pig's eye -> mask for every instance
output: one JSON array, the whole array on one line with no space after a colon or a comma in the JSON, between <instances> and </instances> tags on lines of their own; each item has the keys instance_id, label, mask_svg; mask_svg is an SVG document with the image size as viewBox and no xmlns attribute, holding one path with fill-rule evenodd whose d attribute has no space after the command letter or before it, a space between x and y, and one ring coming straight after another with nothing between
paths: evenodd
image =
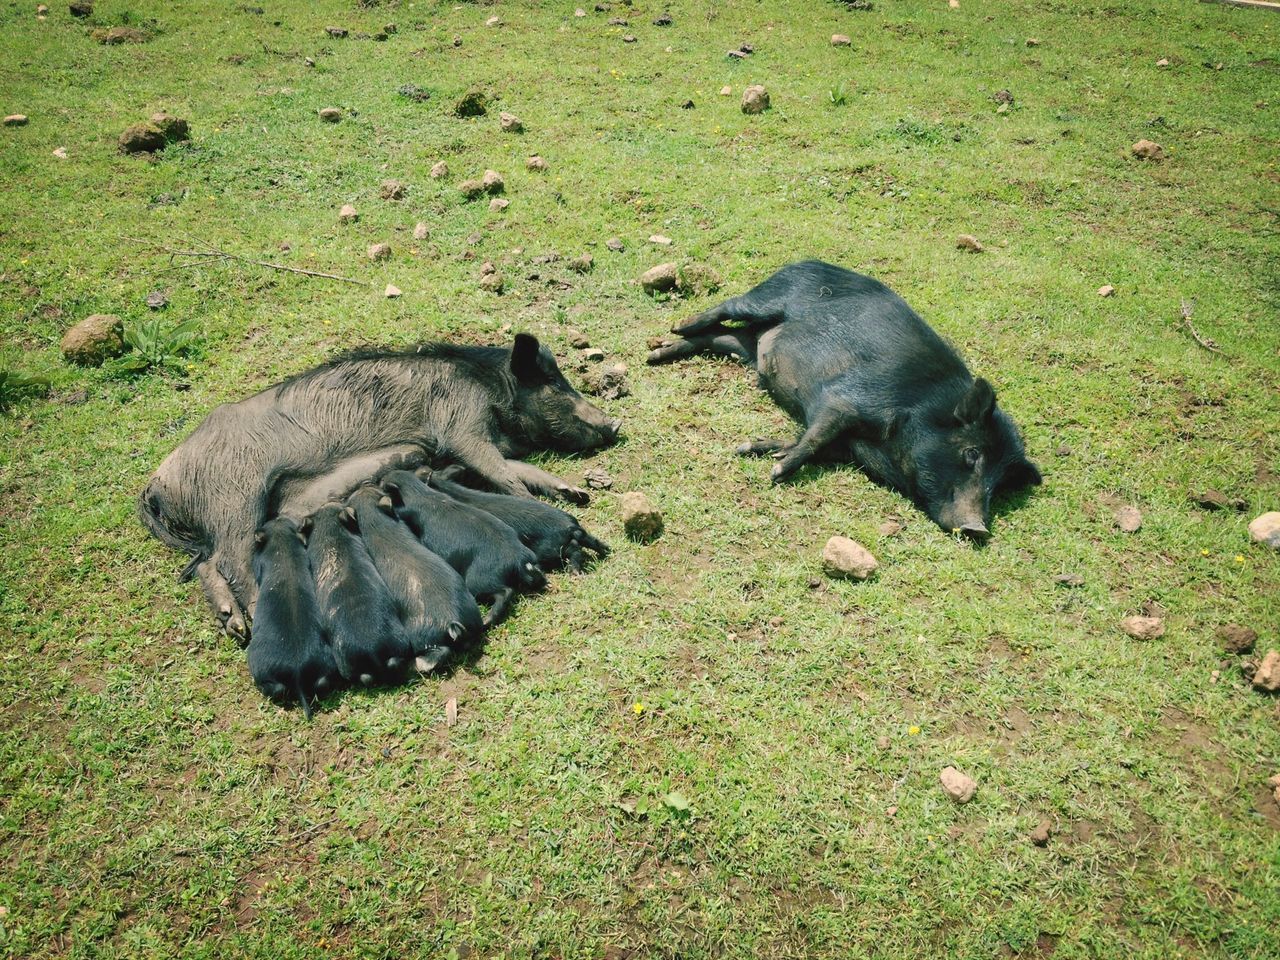
<instances>
[{"instance_id":1,"label":"pig's eye","mask_svg":"<svg viewBox=\"0 0 1280 960\"><path fill-rule=\"evenodd\" d=\"M976 466L981 456L981 452L976 448L971 447L965 449L962 454L966 467L971 469Z\"/></svg>"}]
</instances>

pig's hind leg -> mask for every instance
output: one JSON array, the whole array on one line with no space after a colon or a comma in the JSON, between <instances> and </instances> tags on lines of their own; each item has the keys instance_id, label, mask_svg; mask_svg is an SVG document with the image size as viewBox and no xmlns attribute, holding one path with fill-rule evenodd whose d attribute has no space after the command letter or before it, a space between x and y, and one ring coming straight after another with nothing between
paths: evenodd
<instances>
[{"instance_id":1,"label":"pig's hind leg","mask_svg":"<svg viewBox=\"0 0 1280 960\"><path fill-rule=\"evenodd\" d=\"M867 436L881 431L883 427L868 421L849 401L826 394L822 399L815 415L800 438L793 445L781 447L778 451L782 455L771 471L772 483L779 483L787 479L831 443L846 435Z\"/></svg>"},{"instance_id":2,"label":"pig's hind leg","mask_svg":"<svg viewBox=\"0 0 1280 960\"><path fill-rule=\"evenodd\" d=\"M690 337L660 346L649 353L645 361L652 366L696 354L704 353L734 358L746 365L754 365L756 357L756 335L750 331L745 330Z\"/></svg>"},{"instance_id":3,"label":"pig's hind leg","mask_svg":"<svg viewBox=\"0 0 1280 960\"><path fill-rule=\"evenodd\" d=\"M244 644L249 640L248 626L243 612L227 581L219 571L214 561L206 560L196 566L195 571L210 606L223 630Z\"/></svg>"}]
</instances>

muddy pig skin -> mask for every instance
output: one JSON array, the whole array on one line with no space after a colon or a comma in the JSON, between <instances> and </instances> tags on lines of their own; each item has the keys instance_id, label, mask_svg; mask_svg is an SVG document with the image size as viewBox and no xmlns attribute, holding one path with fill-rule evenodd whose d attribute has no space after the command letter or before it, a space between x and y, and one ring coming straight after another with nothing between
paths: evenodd
<instances>
[{"instance_id":1,"label":"muddy pig skin","mask_svg":"<svg viewBox=\"0 0 1280 960\"><path fill-rule=\"evenodd\" d=\"M761 386L805 428L797 441L757 440L741 444L739 455L773 455L772 481L783 482L812 459L855 463L874 479L908 497L939 526L981 542L990 536L992 498L1041 483L1040 470L1026 457L1021 436L1012 419L997 406L995 392L987 380L973 377L958 354L898 296L874 279L816 260L788 265L751 290L673 327L680 338L651 351L648 363L663 363L702 352L731 357L756 368Z\"/></svg>"},{"instance_id":2,"label":"muddy pig skin","mask_svg":"<svg viewBox=\"0 0 1280 960\"><path fill-rule=\"evenodd\" d=\"M479 508L460 502L437 490L431 489L410 471L393 471L382 478L381 485L390 497L396 512L426 547L450 564L463 578L468 590L479 600L491 605L484 624L490 626L504 619L516 589L538 589L545 585L545 578L538 567L536 555L522 543L514 530L502 520Z\"/></svg>"},{"instance_id":3,"label":"muddy pig skin","mask_svg":"<svg viewBox=\"0 0 1280 960\"><path fill-rule=\"evenodd\" d=\"M436 458L463 464L495 489L516 496L546 495L586 503L587 492L519 459L540 448L581 453L615 442L621 425L578 394L563 376L550 352L533 336L518 334L509 348L428 344L406 351L369 350L346 354L240 402L219 406L163 461L139 497L139 517L150 532L167 545L193 556L182 576L198 575L213 612L225 630L246 640L256 594L251 564L254 531L266 520L281 514L300 521L330 500L342 500L361 483L393 467L415 467Z\"/></svg>"},{"instance_id":4,"label":"muddy pig skin","mask_svg":"<svg viewBox=\"0 0 1280 960\"><path fill-rule=\"evenodd\" d=\"M315 579L317 599L339 670L345 680L367 686L374 683L391 683L401 679L413 658L413 653L389 590L378 571L359 534L358 521L353 507L330 503L319 510L306 524L309 528L307 549L310 566Z\"/></svg>"},{"instance_id":5,"label":"muddy pig skin","mask_svg":"<svg viewBox=\"0 0 1280 960\"><path fill-rule=\"evenodd\" d=\"M332 688L337 676L337 670L318 609L315 588L302 535L297 524L287 518L278 518L263 525L254 538L253 570L259 587L259 601L253 639L247 650L249 670L256 685L269 699L281 704L294 700L300 702L306 716L311 717L311 698Z\"/></svg>"},{"instance_id":6,"label":"muddy pig skin","mask_svg":"<svg viewBox=\"0 0 1280 960\"><path fill-rule=\"evenodd\" d=\"M455 481L463 471L454 467L436 471L421 468L416 472L420 479L456 500L482 509L511 526L524 544L533 551L544 571L557 570L566 563L574 573L582 573L587 557L583 549L593 551L600 559L608 555L609 548L585 530L571 514L544 502L477 490Z\"/></svg>"},{"instance_id":7,"label":"muddy pig skin","mask_svg":"<svg viewBox=\"0 0 1280 960\"><path fill-rule=\"evenodd\" d=\"M414 667L424 673L443 665L453 653L475 643L484 628L476 602L455 570L441 558L424 547L409 528L394 516L390 501L378 487L364 486L350 497L366 547L393 598L415 657Z\"/></svg>"}]
</instances>

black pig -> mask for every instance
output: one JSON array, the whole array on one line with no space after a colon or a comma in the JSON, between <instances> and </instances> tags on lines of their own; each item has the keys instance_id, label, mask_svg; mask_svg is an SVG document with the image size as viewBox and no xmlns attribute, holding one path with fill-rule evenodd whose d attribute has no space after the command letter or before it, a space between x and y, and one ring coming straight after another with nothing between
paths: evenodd
<instances>
[{"instance_id":1,"label":"black pig","mask_svg":"<svg viewBox=\"0 0 1280 960\"><path fill-rule=\"evenodd\" d=\"M407 639L393 599L359 535L359 525L354 509L340 504L330 504L321 508L309 521L307 552L316 587L316 594L339 671L345 680L366 685L399 679L413 658L413 651Z\"/></svg>"},{"instance_id":2,"label":"black pig","mask_svg":"<svg viewBox=\"0 0 1280 960\"><path fill-rule=\"evenodd\" d=\"M621 425L576 393L558 369L554 357L531 336L519 334L510 349L429 344L407 351L366 351L347 354L242 401L218 407L165 459L140 495L139 514L144 525L165 544L193 555L182 576L197 574L216 616L230 633L247 638L246 612L251 615L256 592L250 568L254 530L266 519L281 513L300 520L331 499L344 497L361 482L393 466L417 466L434 455L464 464L496 489L515 495L545 494L585 503L587 493L519 458L538 448L584 451L614 443Z\"/></svg>"},{"instance_id":3,"label":"black pig","mask_svg":"<svg viewBox=\"0 0 1280 960\"><path fill-rule=\"evenodd\" d=\"M982 542L989 536L992 496L1042 482L1038 468L1027 459L1016 424L996 405L995 391L985 379L974 379L960 357L899 297L876 280L817 260L787 265L755 288L696 316L672 329L683 338L651 351L647 362L655 364L702 352L731 356L756 367L761 385L806 429L796 442L769 440L745 443L737 449L742 455L771 453L777 460L771 474L778 483L815 457L855 462L875 480L908 496L940 526Z\"/></svg>"},{"instance_id":4,"label":"black pig","mask_svg":"<svg viewBox=\"0 0 1280 960\"><path fill-rule=\"evenodd\" d=\"M432 472L427 468L419 468L417 475L432 486L456 500L483 509L512 527L525 545L534 552L542 569L548 571L557 569L567 562L573 573L582 572L586 561L585 547L602 558L610 553L607 545L590 535L571 514L541 501L476 490L454 480L461 470L452 468Z\"/></svg>"},{"instance_id":5,"label":"black pig","mask_svg":"<svg viewBox=\"0 0 1280 960\"><path fill-rule=\"evenodd\" d=\"M506 523L484 510L456 500L424 484L414 473L400 470L388 474L381 480L398 516L405 521L425 546L450 564L462 576L471 595L491 606L483 622L489 627L505 618L516 588L537 589L545 585L545 578L537 566L537 556L521 542L515 531Z\"/></svg>"},{"instance_id":6,"label":"black pig","mask_svg":"<svg viewBox=\"0 0 1280 960\"><path fill-rule=\"evenodd\" d=\"M368 484L352 494L349 501L356 513L362 536L376 567L394 599L415 657L414 666L423 673L442 665L456 651L476 641L483 629L480 613L475 601L456 571L441 558L424 547L409 528L394 516L390 502L377 487Z\"/></svg>"},{"instance_id":7,"label":"black pig","mask_svg":"<svg viewBox=\"0 0 1280 960\"><path fill-rule=\"evenodd\" d=\"M309 720L311 697L330 689L336 678L337 668L325 634L303 537L298 525L288 518L278 518L264 524L254 537L253 570L260 592L254 635L247 652L249 670L256 685L271 700L280 704L296 696Z\"/></svg>"}]
</instances>

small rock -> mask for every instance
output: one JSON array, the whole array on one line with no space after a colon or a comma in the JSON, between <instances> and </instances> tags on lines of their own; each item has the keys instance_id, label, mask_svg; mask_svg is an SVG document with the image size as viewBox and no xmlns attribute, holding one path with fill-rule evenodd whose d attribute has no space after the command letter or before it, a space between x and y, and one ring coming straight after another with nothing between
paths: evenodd
<instances>
[{"instance_id":1,"label":"small rock","mask_svg":"<svg viewBox=\"0 0 1280 960\"><path fill-rule=\"evenodd\" d=\"M453 112L459 118L481 116L487 112L487 97L484 92L477 88L471 88L456 102Z\"/></svg>"},{"instance_id":2,"label":"small rock","mask_svg":"<svg viewBox=\"0 0 1280 960\"><path fill-rule=\"evenodd\" d=\"M1056 448L1055 453L1056 457L1065 458L1071 456L1073 451L1070 445L1066 443L1062 443Z\"/></svg>"},{"instance_id":3,"label":"small rock","mask_svg":"<svg viewBox=\"0 0 1280 960\"><path fill-rule=\"evenodd\" d=\"M61 341L61 350L65 359L73 363L84 366L99 366L107 359L122 354L126 349L123 339L123 325L119 316L107 314L95 314L87 317L68 330Z\"/></svg>"},{"instance_id":4,"label":"small rock","mask_svg":"<svg viewBox=\"0 0 1280 960\"><path fill-rule=\"evenodd\" d=\"M628 26L629 22L627 19L620 17L613 17L606 21L608 26L613 26L624 27Z\"/></svg>"},{"instance_id":5,"label":"small rock","mask_svg":"<svg viewBox=\"0 0 1280 960\"><path fill-rule=\"evenodd\" d=\"M724 85L719 92L719 96L732 96L732 87L728 85Z\"/></svg>"},{"instance_id":6,"label":"small rock","mask_svg":"<svg viewBox=\"0 0 1280 960\"><path fill-rule=\"evenodd\" d=\"M171 143L190 140L189 124L187 120L170 115L162 111L152 115L150 120L162 133L166 141Z\"/></svg>"},{"instance_id":7,"label":"small rock","mask_svg":"<svg viewBox=\"0 0 1280 960\"><path fill-rule=\"evenodd\" d=\"M369 245L367 249L367 255L370 260L377 261L388 260L392 254L392 248L390 244L384 242Z\"/></svg>"},{"instance_id":8,"label":"small rock","mask_svg":"<svg viewBox=\"0 0 1280 960\"><path fill-rule=\"evenodd\" d=\"M80 18L85 18L91 16L93 12L93 3L88 0L81 0L81 2L73 2L69 3L69 11L72 16Z\"/></svg>"},{"instance_id":9,"label":"small rock","mask_svg":"<svg viewBox=\"0 0 1280 960\"><path fill-rule=\"evenodd\" d=\"M984 245L973 235L965 234L957 236L956 247L960 249L975 253L982 253L985 249Z\"/></svg>"},{"instance_id":10,"label":"small rock","mask_svg":"<svg viewBox=\"0 0 1280 960\"><path fill-rule=\"evenodd\" d=\"M591 489L607 489L613 486L614 481L610 474L602 468L596 467L588 469L584 473L584 480Z\"/></svg>"},{"instance_id":11,"label":"small rock","mask_svg":"<svg viewBox=\"0 0 1280 960\"><path fill-rule=\"evenodd\" d=\"M947 766L940 773L940 781L945 792L950 799L958 804L968 803L975 795L978 785L976 781L952 766Z\"/></svg>"},{"instance_id":12,"label":"small rock","mask_svg":"<svg viewBox=\"0 0 1280 960\"><path fill-rule=\"evenodd\" d=\"M339 221L343 223L352 223L359 220L359 215L355 207L350 204L344 204L340 209L338 216Z\"/></svg>"},{"instance_id":13,"label":"small rock","mask_svg":"<svg viewBox=\"0 0 1280 960\"><path fill-rule=\"evenodd\" d=\"M312 69L315 65L315 60L309 56L304 59L304 65Z\"/></svg>"},{"instance_id":14,"label":"small rock","mask_svg":"<svg viewBox=\"0 0 1280 960\"><path fill-rule=\"evenodd\" d=\"M481 275L490 275L497 272L496 266L490 261L486 261L481 264L480 271Z\"/></svg>"},{"instance_id":15,"label":"small rock","mask_svg":"<svg viewBox=\"0 0 1280 960\"><path fill-rule=\"evenodd\" d=\"M628 44L632 44L637 42L637 38L633 35L628 35L622 36L622 42Z\"/></svg>"},{"instance_id":16,"label":"small rock","mask_svg":"<svg viewBox=\"0 0 1280 960\"><path fill-rule=\"evenodd\" d=\"M748 86L744 91L741 103L741 111L746 114L759 114L770 108L770 97L765 87L759 84Z\"/></svg>"},{"instance_id":17,"label":"small rock","mask_svg":"<svg viewBox=\"0 0 1280 960\"><path fill-rule=\"evenodd\" d=\"M589 348L582 351L581 356L584 361L598 363L603 361L605 357L604 352L597 348Z\"/></svg>"},{"instance_id":18,"label":"small rock","mask_svg":"<svg viewBox=\"0 0 1280 960\"><path fill-rule=\"evenodd\" d=\"M669 262L655 266L640 276L640 282L645 292L651 294L673 290L676 285L679 273L677 263Z\"/></svg>"},{"instance_id":19,"label":"small rock","mask_svg":"<svg viewBox=\"0 0 1280 960\"><path fill-rule=\"evenodd\" d=\"M1014 101L1014 95L1007 89L1001 89L996 92L992 98L997 104L1012 104Z\"/></svg>"},{"instance_id":20,"label":"small rock","mask_svg":"<svg viewBox=\"0 0 1280 960\"><path fill-rule=\"evenodd\" d=\"M495 28L503 25L502 19L498 16L495 15L488 18L485 22L486 27Z\"/></svg>"},{"instance_id":21,"label":"small rock","mask_svg":"<svg viewBox=\"0 0 1280 960\"><path fill-rule=\"evenodd\" d=\"M382 32L388 35L394 35L399 31L396 23L388 23L383 26Z\"/></svg>"},{"instance_id":22,"label":"small rock","mask_svg":"<svg viewBox=\"0 0 1280 960\"><path fill-rule=\"evenodd\" d=\"M549 169L549 165L540 155L533 155L528 158L526 162L526 168L531 171L538 172L544 172Z\"/></svg>"},{"instance_id":23,"label":"small rock","mask_svg":"<svg viewBox=\"0 0 1280 960\"><path fill-rule=\"evenodd\" d=\"M413 83L406 83L397 88L397 94L409 100L420 103L429 100L431 95L429 90L420 87Z\"/></svg>"},{"instance_id":24,"label":"small rock","mask_svg":"<svg viewBox=\"0 0 1280 960\"><path fill-rule=\"evenodd\" d=\"M463 41L461 36L455 35L452 40L452 47L458 48L463 45Z\"/></svg>"},{"instance_id":25,"label":"small rock","mask_svg":"<svg viewBox=\"0 0 1280 960\"><path fill-rule=\"evenodd\" d=\"M1232 505L1232 501L1221 492L1212 488L1199 492L1190 492L1188 497L1191 502L1204 509L1211 511L1226 509Z\"/></svg>"},{"instance_id":26,"label":"small rock","mask_svg":"<svg viewBox=\"0 0 1280 960\"><path fill-rule=\"evenodd\" d=\"M889 519L879 525L877 529L878 533L881 537L891 537L899 535L903 529L903 525L897 519Z\"/></svg>"},{"instance_id":27,"label":"small rock","mask_svg":"<svg viewBox=\"0 0 1280 960\"><path fill-rule=\"evenodd\" d=\"M513 114L505 112L500 112L500 127L502 131L510 133L519 133L523 131L523 125L521 120Z\"/></svg>"},{"instance_id":28,"label":"small rock","mask_svg":"<svg viewBox=\"0 0 1280 960\"><path fill-rule=\"evenodd\" d=\"M1280 512L1271 511L1263 514L1253 520L1248 526L1249 533L1254 541L1276 549L1280 549Z\"/></svg>"},{"instance_id":29,"label":"small rock","mask_svg":"<svg viewBox=\"0 0 1280 960\"><path fill-rule=\"evenodd\" d=\"M393 179L383 180L380 186L380 195L383 200L390 200L394 201L403 199L405 194L405 186L400 181Z\"/></svg>"},{"instance_id":30,"label":"small rock","mask_svg":"<svg viewBox=\"0 0 1280 960\"><path fill-rule=\"evenodd\" d=\"M672 25L673 20L669 13L665 13L652 21L653 25L662 27Z\"/></svg>"},{"instance_id":31,"label":"small rock","mask_svg":"<svg viewBox=\"0 0 1280 960\"><path fill-rule=\"evenodd\" d=\"M602 399L613 400L630 395L629 385L626 379L627 367L625 363L617 363L602 370L598 379L592 386L592 393Z\"/></svg>"},{"instance_id":32,"label":"small rock","mask_svg":"<svg viewBox=\"0 0 1280 960\"><path fill-rule=\"evenodd\" d=\"M1156 61L1156 66L1160 68L1164 68L1170 66L1170 60L1167 58L1161 58Z\"/></svg>"},{"instance_id":33,"label":"small rock","mask_svg":"<svg viewBox=\"0 0 1280 960\"><path fill-rule=\"evenodd\" d=\"M484 172L481 183L484 190L489 193L494 194L499 194L503 192L505 187L504 181L501 175L493 170L489 169Z\"/></svg>"},{"instance_id":34,"label":"small rock","mask_svg":"<svg viewBox=\"0 0 1280 960\"><path fill-rule=\"evenodd\" d=\"M334 26L325 27L325 33L332 38L339 39L344 38L348 36L348 30L345 28Z\"/></svg>"},{"instance_id":35,"label":"small rock","mask_svg":"<svg viewBox=\"0 0 1280 960\"><path fill-rule=\"evenodd\" d=\"M432 179L441 179L447 177L449 173L449 168L446 161L442 160L434 164L429 172Z\"/></svg>"},{"instance_id":36,"label":"small rock","mask_svg":"<svg viewBox=\"0 0 1280 960\"><path fill-rule=\"evenodd\" d=\"M147 34L135 28L120 26L115 27L94 29L91 33L91 38L102 45L118 45L126 43L144 43L148 38Z\"/></svg>"},{"instance_id":37,"label":"small rock","mask_svg":"<svg viewBox=\"0 0 1280 960\"><path fill-rule=\"evenodd\" d=\"M1131 151L1134 156L1146 160L1160 160L1164 158L1164 152L1162 147L1158 144L1152 141L1145 139L1141 139L1131 145Z\"/></svg>"},{"instance_id":38,"label":"small rock","mask_svg":"<svg viewBox=\"0 0 1280 960\"><path fill-rule=\"evenodd\" d=\"M1041 41L1037 38L1027 38L1024 44L1028 47L1037 47L1041 45Z\"/></svg>"},{"instance_id":39,"label":"small rock","mask_svg":"<svg viewBox=\"0 0 1280 960\"><path fill-rule=\"evenodd\" d=\"M833 34L830 39L831 45L835 47L850 47L852 42L849 36L841 34Z\"/></svg>"},{"instance_id":40,"label":"small rock","mask_svg":"<svg viewBox=\"0 0 1280 960\"><path fill-rule=\"evenodd\" d=\"M1217 632L1222 648L1231 654L1246 654L1253 650L1258 634L1253 630L1242 625L1234 624L1221 626Z\"/></svg>"},{"instance_id":41,"label":"small rock","mask_svg":"<svg viewBox=\"0 0 1280 960\"><path fill-rule=\"evenodd\" d=\"M1112 297L1115 293L1117 289L1112 285L1108 284L1100 287L1097 292L1098 296L1104 298Z\"/></svg>"},{"instance_id":42,"label":"small rock","mask_svg":"<svg viewBox=\"0 0 1280 960\"><path fill-rule=\"evenodd\" d=\"M484 238L482 233L478 232L471 233L465 239L466 244L470 246L478 245ZM492 268L492 263L488 265Z\"/></svg>"},{"instance_id":43,"label":"small rock","mask_svg":"<svg viewBox=\"0 0 1280 960\"><path fill-rule=\"evenodd\" d=\"M581 274L585 274L591 271L594 263L593 258L590 253L584 253L568 263L569 269Z\"/></svg>"},{"instance_id":44,"label":"small rock","mask_svg":"<svg viewBox=\"0 0 1280 960\"><path fill-rule=\"evenodd\" d=\"M127 128L121 134L118 141L119 152L130 154L143 153L153 153L164 148L167 142L162 131L152 123L138 123Z\"/></svg>"},{"instance_id":45,"label":"small rock","mask_svg":"<svg viewBox=\"0 0 1280 960\"><path fill-rule=\"evenodd\" d=\"M159 290L149 292L144 301L150 309L156 310L163 309L168 303L168 298L166 293Z\"/></svg>"},{"instance_id":46,"label":"small rock","mask_svg":"<svg viewBox=\"0 0 1280 960\"><path fill-rule=\"evenodd\" d=\"M496 294L502 294L504 287L504 279L500 273L495 272L484 274L479 281L480 288L489 292Z\"/></svg>"},{"instance_id":47,"label":"small rock","mask_svg":"<svg viewBox=\"0 0 1280 960\"><path fill-rule=\"evenodd\" d=\"M1268 651L1257 667L1251 682L1255 688L1268 692L1275 692L1280 689L1280 650L1273 649Z\"/></svg>"},{"instance_id":48,"label":"small rock","mask_svg":"<svg viewBox=\"0 0 1280 960\"><path fill-rule=\"evenodd\" d=\"M748 54L739 49L734 49L726 51L726 57L733 60L744 60L747 58ZM752 111L756 113L761 111Z\"/></svg>"},{"instance_id":49,"label":"small rock","mask_svg":"<svg viewBox=\"0 0 1280 960\"><path fill-rule=\"evenodd\" d=\"M643 493L633 491L623 494L621 501L621 515L626 534L633 539L642 542L651 542L661 534L664 527L662 515Z\"/></svg>"},{"instance_id":50,"label":"small rock","mask_svg":"<svg viewBox=\"0 0 1280 960\"><path fill-rule=\"evenodd\" d=\"M1143 517L1139 509L1130 505L1125 505L1116 510L1114 517L1115 524L1120 531L1127 533L1135 533L1142 527Z\"/></svg>"},{"instance_id":51,"label":"small rock","mask_svg":"<svg viewBox=\"0 0 1280 960\"><path fill-rule=\"evenodd\" d=\"M429 231L425 222L419 222L415 225L412 236L414 240L421 241L427 239L429 235Z\"/></svg>"},{"instance_id":52,"label":"small rock","mask_svg":"<svg viewBox=\"0 0 1280 960\"><path fill-rule=\"evenodd\" d=\"M21 114L14 114L3 117L3 125L7 127L18 127L27 125L29 122L29 116Z\"/></svg>"},{"instance_id":53,"label":"small rock","mask_svg":"<svg viewBox=\"0 0 1280 960\"><path fill-rule=\"evenodd\" d=\"M401 289L392 284L388 283L385 288L384 296L389 299L399 298L402 294Z\"/></svg>"},{"instance_id":54,"label":"small rock","mask_svg":"<svg viewBox=\"0 0 1280 960\"><path fill-rule=\"evenodd\" d=\"M582 18L586 16L586 11L582 8L576 8L574 12L574 16L578 18Z\"/></svg>"},{"instance_id":55,"label":"small rock","mask_svg":"<svg viewBox=\"0 0 1280 960\"><path fill-rule=\"evenodd\" d=\"M52 151L52 155L56 158L63 160L68 159L68 155L65 147L57 147Z\"/></svg>"},{"instance_id":56,"label":"small rock","mask_svg":"<svg viewBox=\"0 0 1280 960\"><path fill-rule=\"evenodd\" d=\"M617 237L612 237L605 241L605 246L610 250L614 252L622 252L625 248L622 240Z\"/></svg>"},{"instance_id":57,"label":"small rock","mask_svg":"<svg viewBox=\"0 0 1280 960\"><path fill-rule=\"evenodd\" d=\"M581 331L570 329L567 332L569 341L571 346L576 349L585 349L591 346L589 340Z\"/></svg>"},{"instance_id":58,"label":"small rock","mask_svg":"<svg viewBox=\"0 0 1280 960\"><path fill-rule=\"evenodd\" d=\"M1086 582L1083 576L1077 573L1064 573L1058 575L1054 578L1056 583L1069 589L1074 589L1082 587Z\"/></svg>"},{"instance_id":59,"label":"small rock","mask_svg":"<svg viewBox=\"0 0 1280 960\"><path fill-rule=\"evenodd\" d=\"M490 201L489 208L491 212L500 212L509 206L510 202L507 198L495 197Z\"/></svg>"},{"instance_id":60,"label":"small rock","mask_svg":"<svg viewBox=\"0 0 1280 960\"><path fill-rule=\"evenodd\" d=\"M321 120L330 123L337 123L342 119L343 113L341 109L334 107L327 107L319 110L318 115Z\"/></svg>"},{"instance_id":61,"label":"small rock","mask_svg":"<svg viewBox=\"0 0 1280 960\"><path fill-rule=\"evenodd\" d=\"M655 234L648 237L649 242L658 245L669 246L673 243L672 239L664 235L659 234Z\"/></svg>"},{"instance_id":62,"label":"small rock","mask_svg":"<svg viewBox=\"0 0 1280 960\"><path fill-rule=\"evenodd\" d=\"M474 199L485 193L485 187L482 181L478 179L468 179L459 184L459 191L468 199Z\"/></svg>"},{"instance_id":63,"label":"small rock","mask_svg":"<svg viewBox=\"0 0 1280 960\"><path fill-rule=\"evenodd\" d=\"M875 557L864 547L852 539L841 536L833 536L827 542L822 552L822 564L825 573L830 576L862 581L868 579L878 568L879 564Z\"/></svg>"},{"instance_id":64,"label":"small rock","mask_svg":"<svg viewBox=\"0 0 1280 960\"><path fill-rule=\"evenodd\" d=\"M1122 620L1120 626L1124 632L1135 639L1142 640L1149 640L1156 639L1164 635L1165 629L1163 620L1158 617L1152 617L1133 615Z\"/></svg>"},{"instance_id":65,"label":"small rock","mask_svg":"<svg viewBox=\"0 0 1280 960\"><path fill-rule=\"evenodd\" d=\"M38 4L36 10L37 16L42 18L48 15L49 9L46 4Z\"/></svg>"},{"instance_id":66,"label":"small rock","mask_svg":"<svg viewBox=\"0 0 1280 960\"><path fill-rule=\"evenodd\" d=\"M1041 820L1037 826L1032 830L1029 836L1030 841L1037 847L1046 847L1051 836L1052 828L1052 824L1050 820L1046 818Z\"/></svg>"}]
</instances>

